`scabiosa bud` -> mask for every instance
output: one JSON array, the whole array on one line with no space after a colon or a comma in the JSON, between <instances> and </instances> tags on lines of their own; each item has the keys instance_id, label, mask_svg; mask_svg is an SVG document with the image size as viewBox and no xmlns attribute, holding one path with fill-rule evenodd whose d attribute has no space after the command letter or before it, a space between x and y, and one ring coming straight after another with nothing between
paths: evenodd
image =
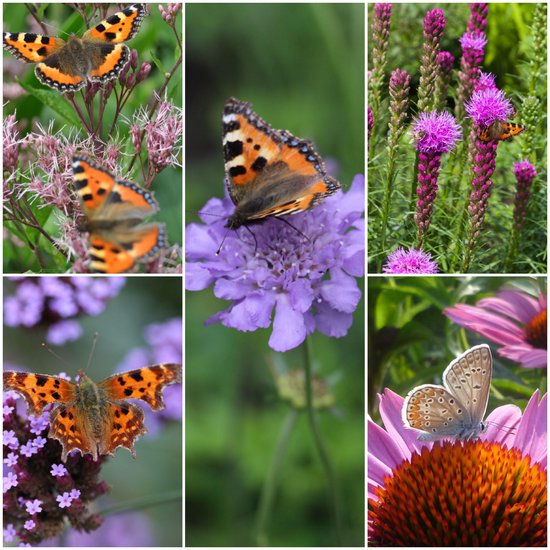
<instances>
[{"instance_id":1,"label":"scabiosa bud","mask_svg":"<svg viewBox=\"0 0 550 550\"><path fill-rule=\"evenodd\" d=\"M470 17L467 22L467 31L470 32L478 31L485 32L487 25L488 7L488 3L470 3Z\"/></svg>"},{"instance_id":2,"label":"scabiosa bud","mask_svg":"<svg viewBox=\"0 0 550 550\"><path fill-rule=\"evenodd\" d=\"M291 216L292 227L278 219L267 219L253 228L253 236L247 230L227 231L224 221L234 212L234 205L228 196L223 200L211 199L202 210L221 217L205 216L206 226L191 223L186 229L186 290L202 290L213 284L215 296L232 302L230 306L209 319L208 323L221 322L224 326L242 331L253 331L274 325L268 345L276 351L287 351L300 345L308 335L315 331L337 338L345 336L353 321L353 314L362 296L355 277L361 277L364 270L364 221L361 217L364 209L364 177L358 174L347 192L339 192L309 211ZM217 253L224 238L223 247Z\"/></svg>"},{"instance_id":3,"label":"scabiosa bud","mask_svg":"<svg viewBox=\"0 0 550 550\"><path fill-rule=\"evenodd\" d=\"M461 131L453 116L447 112L439 113L435 112L423 113L413 122L412 129L413 138L416 142L416 147L418 151L418 183L417 194L418 198L415 219L417 226L417 246L421 248L430 223L434 203L438 187L437 183L441 159L441 155L452 150L460 139Z\"/></svg>"},{"instance_id":4,"label":"scabiosa bud","mask_svg":"<svg viewBox=\"0 0 550 550\"><path fill-rule=\"evenodd\" d=\"M439 272L438 266L436 262L432 260L431 254L420 250L413 249L405 250L401 247L399 247L389 255L382 271L387 274L434 274Z\"/></svg>"},{"instance_id":5,"label":"scabiosa bud","mask_svg":"<svg viewBox=\"0 0 550 550\"><path fill-rule=\"evenodd\" d=\"M381 93L384 83L384 76L386 65L386 59L389 42L390 27L391 23L392 4L384 3L376 3L374 6L374 14L372 20L372 40L374 45L372 52L372 69L368 83L370 95L369 96L374 118L378 116L381 99Z\"/></svg>"},{"instance_id":6,"label":"scabiosa bud","mask_svg":"<svg viewBox=\"0 0 550 550\"><path fill-rule=\"evenodd\" d=\"M49 424L49 412L37 417L27 417L25 412L19 412L19 405L22 401L16 393L9 391L3 394L4 448L4 521L8 528L4 533L5 540L9 542L17 535L23 545L36 545L64 532L68 522L74 529L89 531L101 526L102 519L99 514L90 512L87 508L96 499L108 491L107 483L98 479L103 459L94 462L89 455L72 454L65 464L61 464L61 446L58 441L48 438Z\"/></svg>"},{"instance_id":7,"label":"scabiosa bud","mask_svg":"<svg viewBox=\"0 0 550 550\"><path fill-rule=\"evenodd\" d=\"M97 315L103 311L111 298L116 296L126 281L122 278L80 278L76 277L48 278L15 277L10 279L15 287L15 294L5 293L4 304L4 325L13 327L22 326L26 327L45 326L48 330L46 340L52 344L59 345L67 341L80 338L81 330L75 319L82 315Z\"/></svg>"},{"instance_id":8,"label":"scabiosa bud","mask_svg":"<svg viewBox=\"0 0 550 550\"><path fill-rule=\"evenodd\" d=\"M436 107L435 102L435 93L436 83L439 77L440 70L437 59L440 49L440 40L445 28L446 22L442 9L435 9L428 12L424 19L424 26L423 33L424 37L423 46L423 52L420 65L420 82L418 90L418 111L431 111Z\"/></svg>"}]
</instances>

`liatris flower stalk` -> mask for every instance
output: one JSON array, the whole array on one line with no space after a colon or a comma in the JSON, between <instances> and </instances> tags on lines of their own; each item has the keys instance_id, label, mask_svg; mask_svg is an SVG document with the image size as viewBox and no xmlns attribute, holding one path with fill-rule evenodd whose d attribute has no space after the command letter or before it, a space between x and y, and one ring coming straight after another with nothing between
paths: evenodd
<instances>
[{"instance_id":1,"label":"liatris flower stalk","mask_svg":"<svg viewBox=\"0 0 550 550\"><path fill-rule=\"evenodd\" d=\"M470 17L467 22L467 32L471 32L478 31L485 32L487 25L488 7L488 3L471 3L470 6Z\"/></svg>"},{"instance_id":2,"label":"liatris flower stalk","mask_svg":"<svg viewBox=\"0 0 550 550\"><path fill-rule=\"evenodd\" d=\"M389 255L382 271L387 274L434 274L439 272L438 266L436 262L431 259L431 254L420 250L413 249L405 250L399 247Z\"/></svg>"},{"instance_id":3,"label":"liatris flower stalk","mask_svg":"<svg viewBox=\"0 0 550 550\"><path fill-rule=\"evenodd\" d=\"M547 30L547 4L539 2L536 6L531 26L533 35L533 42L532 53L530 57L529 95L535 95L537 84L546 86Z\"/></svg>"},{"instance_id":4,"label":"liatris flower stalk","mask_svg":"<svg viewBox=\"0 0 550 550\"><path fill-rule=\"evenodd\" d=\"M452 115L446 112L440 113L433 112L429 113L423 113L414 121L412 131L418 153L418 180L416 214L417 234L417 248L421 249L430 223L433 206L438 188L437 183L442 154L450 152L455 147L461 136L461 129Z\"/></svg>"},{"instance_id":5,"label":"liatris flower stalk","mask_svg":"<svg viewBox=\"0 0 550 550\"><path fill-rule=\"evenodd\" d=\"M404 123L407 113L409 102L409 94L411 77L405 70L397 69L391 73L389 88L390 100L390 117L388 139L388 151L387 170L385 186L385 192L382 207L380 249L384 252L390 204L391 203L392 185L395 175L395 163L398 147L398 142L404 131Z\"/></svg>"},{"instance_id":6,"label":"liatris flower stalk","mask_svg":"<svg viewBox=\"0 0 550 550\"><path fill-rule=\"evenodd\" d=\"M437 109L441 109L445 108L448 87L450 82L451 74L455 58L449 51L441 51L437 57L437 62L440 68L439 75L436 84L436 89L435 93L436 99L435 103Z\"/></svg>"},{"instance_id":7,"label":"liatris flower stalk","mask_svg":"<svg viewBox=\"0 0 550 550\"><path fill-rule=\"evenodd\" d=\"M480 67L482 63L484 55L484 51L487 41L484 33L479 31L467 32L460 38L462 50L461 66L458 74L459 78L459 84L457 94L457 102L455 112L458 120L462 120L464 113L464 104L470 97L474 89L475 84L481 75Z\"/></svg>"},{"instance_id":8,"label":"liatris flower stalk","mask_svg":"<svg viewBox=\"0 0 550 550\"><path fill-rule=\"evenodd\" d=\"M369 106L368 109L368 138L370 138L371 133L374 126L374 119L373 115L372 110Z\"/></svg>"},{"instance_id":9,"label":"liatris flower stalk","mask_svg":"<svg viewBox=\"0 0 550 550\"><path fill-rule=\"evenodd\" d=\"M491 177L495 169L496 154L498 143L498 139L486 142L476 138L475 147L472 187L468 209L470 220L470 233L462 267L463 272L468 272L474 247L479 236L487 208L492 186ZM495 87L489 87L484 90L476 91L472 94L471 100L464 105L468 116L474 120L474 130L477 136L485 129L499 121L508 119L513 113L512 105L503 92Z\"/></svg>"},{"instance_id":10,"label":"liatris flower stalk","mask_svg":"<svg viewBox=\"0 0 550 550\"><path fill-rule=\"evenodd\" d=\"M531 196L531 190L533 181L537 174L536 168L526 160L514 164L514 173L517 182L516 191L514 202L514 207L512 235L506 267L506 271L510 271L517 252L520 235L527 213L529 200Z\"/></svg>"},{"instance_id":11,"label":"liatris flower stalk","mask_svg":"<svg viewBox=\"0 0 550 550\"><path fill-rule=\"evenodd\" d=\"M545 162L546 158L546 143L537 138L537 129L542 123L546 129L546 119L540 116L541 110L541 102L539 98L534 96L528 96L523 99L520 110L522 123L530 130L522 134L521 147L521 156L524 158L530 158L536 162L534 163Z\"/></svg>"},{"instance_id":12,"label":"liatris flower stalk","mask_svg":"<svg viewBox=\"0 0 550 550\"><path fill-rule=\"evenodd\" d=\"M381 94L384 83L384 76L386 65L386 58L389 42L389 37L391 20L392 4L384 3L375 3L374 8L372 31L372 38L374 46L372 52L372 69L368 83L369 89L369 102L371 106L374 120L378 117L381 99Z\"/></svg>"},{"instance_id":13,"label":"liatris flower stalk","mask_svg":"<svg viewBox=\"0 0 550 550\"><path fill-rule=\"evenodd\" d=\"M437 107L435 101L435 94L436 84L439 77L440 69L437 59L440 51L440 40L445 28L446 22L442 9L435 9L428 12L423 21L424 25L423 36L424 34L423 51L420 66L420 82L418 90L418 111L432 111Z\"/></svg>"}]
</instances>

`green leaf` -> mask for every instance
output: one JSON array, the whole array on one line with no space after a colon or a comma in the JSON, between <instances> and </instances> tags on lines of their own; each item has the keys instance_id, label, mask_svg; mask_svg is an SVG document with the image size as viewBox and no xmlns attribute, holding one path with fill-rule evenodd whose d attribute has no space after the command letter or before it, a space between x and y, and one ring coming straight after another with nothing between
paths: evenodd
<instances>
[{"instance_id":1,"label":"green leaf","mask_svg":"<svg viewBox=\"0 0 550 550\"><path fill-rule=\"evenodd\" d=\"M81 126L81 122L70 105L65 98L61 97L61 94L55 90L51 90L43 87L38 87L19 81L22 87L45 105L49 107L63 118L68 125L79 127Z\"/></svg>"}]
</instances>

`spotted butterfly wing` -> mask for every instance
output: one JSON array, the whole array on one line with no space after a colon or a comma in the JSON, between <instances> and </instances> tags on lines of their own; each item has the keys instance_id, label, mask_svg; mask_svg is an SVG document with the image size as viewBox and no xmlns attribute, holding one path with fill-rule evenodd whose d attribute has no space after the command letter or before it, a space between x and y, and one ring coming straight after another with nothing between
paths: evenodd
<instances>
[{"instance_id":1,"label":"spotted butterfly wing","mask_svg":"<svg viewBox=\"0 0 550 550\"><path fill-rule=\"evenodd\" d=\"M225 105L223 115L223 143L226 178L226 184L231 198L236 207L235 211L227 222L226 227L233 229L273 216L283 216L304 211L317 205L326 197L336 192L340 187L340 183L326 173L324 164L311 142L294 137L290 132L274 129L254 112L249 103L230 98Z\"/></svg>"},{"instance_id":2,"label":"spotted butterfly wing","mask_svg":"<svg viewBox=\"0 0 550 550\"><path fill-rule=\"evenodd\" d=\"M443 386L426 384L414 388L406 397L402 411L403 423L407 426L422 432L417 439L430 441L446 437L452 437L458 439L473 439L486 429L483 420L487 406L492 373L492 358L489 346L482 344L468 350L449 364L443 374Z\"/></svg>"},{"instance_id":3,"label":"spotted butterfly wing","mask_svg":"<svg viewBox=\"0 0 550 550\"><path fill-rule=\"evenodd\" d=\"M525 126L520 124L497 120L492 124L480 133L479 138L482 141L487 142L499 140L500 141L510 141L515 136L526 130Z\"/></svg>"}]
</instances>

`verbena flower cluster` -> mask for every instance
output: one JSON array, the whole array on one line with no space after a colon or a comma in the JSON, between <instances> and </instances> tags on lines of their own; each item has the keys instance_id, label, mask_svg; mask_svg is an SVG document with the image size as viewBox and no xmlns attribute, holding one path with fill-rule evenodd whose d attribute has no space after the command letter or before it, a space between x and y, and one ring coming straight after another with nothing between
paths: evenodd
<instances>
[{"instance_id":1,"label":"verbena flower cluster","mask_svg":"<svg viewBox=\"0 0 550 550\"><path fill-rule=\"evenodd\" d=\"M118 295L126 280L120 277L101 278L83 277L39 277L9 277L14 287L13 295L6 291L4 299L4 325L11 327L23 327L28 328L40 326L47 328L46 340L51 344L60 345L68 341L78 339L83 331L77 319L83 315L96 316L103 312L111 299Z\"/></svg>"},{"instance_id":2,"label":"verbena flower cluster","mask_svg":"<svg viewBox=\"0 0 550 550\"><path fill-rule=\"evenodd\" d=\"M107 484L99 479L102 462L101 458L95 463L90 455L71 454L64 465L61 461L61 446L59 442L47 437L49 429L49 412L37 417L26 415L24 401L18 394L9 391L3 393L3 433L4 455L3 499L4 511L4 541L11 542L16 536L23 545L34 545L57 536L64 532L68 523L76 530L88 532L98 528L102 522L101 516L89 508L92 502L109 490Z\"/></svg>"},{"instance_id":3,"label":"verbena flower cluster","mask_svg":"<svg viewBox=\"0 0 550 550\"><path fill-rule=\"evenodd\" d=\"M279 219L267 219L263 223L234 231L225 230L225 221L233 212L234 206L230 199L211 199L205 206L205 225L191 224L186 228L186 290L198 291L213 285L216 297L231 301L231 306L209 318L208 323L220 322L225 326L246 332L273 326L269 344L275 351L286 351L300 345L310 333L317 331L332 337L344 337L352 323L352 315L359 302L362 293L355 278L363 276L364 246L364 176L356 176L347 192L338 192L311 210L291 217L291 226Z\"/></svg>"}]
</instances>

